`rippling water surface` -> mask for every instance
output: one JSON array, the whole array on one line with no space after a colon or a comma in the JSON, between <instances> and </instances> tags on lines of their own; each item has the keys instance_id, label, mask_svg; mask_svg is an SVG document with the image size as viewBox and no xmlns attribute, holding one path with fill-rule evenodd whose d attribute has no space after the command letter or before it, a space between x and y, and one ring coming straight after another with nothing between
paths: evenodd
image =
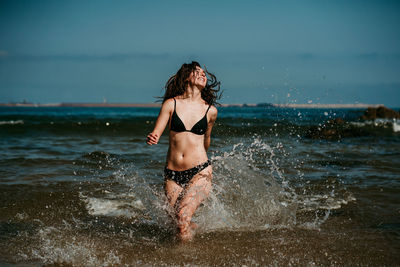
<instances>
[{"instance_id":1,"label":"rippling water surface","mask_svg":"<svg viewBox=\"0 0 400 267\"><path fill-rule=\"evenodd\" d=\"M0 108L0 264L18 265L129 266L164 266L195 265L205 266L325 265L395 265L399 263L400 235L400 123L392 120L358 121L363 110L347 109L294 109L245 107L241 108L219 108L219 118L214 128L209 156L214 168L213 190L208 200L199 208L194 219L200 225L194 242L182 244L176 240L174 224L168 216L163 187L162 171L168 146L167 129L157 146L145 146L145 136L152 130L158 112L158 108ZM327 140L312 137L309 132L325 126L326 120L341 118L345 120L346 136Z\"/></svg>"}]
</instances>

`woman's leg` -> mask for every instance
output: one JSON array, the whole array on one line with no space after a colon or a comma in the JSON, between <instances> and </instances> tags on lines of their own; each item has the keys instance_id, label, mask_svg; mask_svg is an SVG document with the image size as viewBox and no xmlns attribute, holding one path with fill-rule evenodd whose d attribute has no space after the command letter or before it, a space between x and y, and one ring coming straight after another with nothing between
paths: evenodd
<instances>
[{"instance_id":1,"label":"woman's leg","mask_svg":"<svg viewBox=\"0 0 400 267\"><path fill-rule=\"evenodd\" d=\"M175 205L178 198L182 192L183 188L174 181L173 180L167 179L165 182L165 191L168 201L170 205L174 210L176 213L175 209Z\"/></svg>"},{"instance_id":2,"label":"woman's leg","mask_svg":"<svg viewBox=\"0 0 400 267\"><path fill-rule=\"evenodd\" d=\"M180 233L180 237L183 241L187 241L192 239L193 235L192 231L191 222L193 215L198 207L208 196L211 189L212 170L211 166L209 166L194 176L189 183L185 188L180 199L176 205L178 225Z\"/></svg>"}]
</instances>

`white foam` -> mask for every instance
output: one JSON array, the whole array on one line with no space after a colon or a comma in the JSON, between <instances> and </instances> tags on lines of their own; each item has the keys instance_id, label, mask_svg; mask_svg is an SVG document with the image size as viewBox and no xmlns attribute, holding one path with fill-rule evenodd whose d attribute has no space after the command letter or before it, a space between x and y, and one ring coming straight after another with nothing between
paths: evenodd
<instances>
[{"instance_id":1,"label":"white foam","mask_svg":"<svg viewBox=\"0 0 400 267\"><path fill-rule=\"evenodd\" d=\"M398 122L397 121L393 122L393 131L396 132L400 132L400 124L396 123Z\"/></svg>"},{"instance_id":2,"label":"white foam","mask_svg":"<svg viewBox=\"0 0 400 267\"><path fill-rule=\"evenodd\" d=\"M387 128L392 127L394 132L399 132L400 130L400 126L397 121L396 119L374 119L376 120L372 120L360 122L350 122L351 125L359 127L371 126Z\"/></svg>"},{"instance_id":3,"label":"white foam","mask_svg":"<svg viewBox=\"0 0 400 267\"><path fill-rule=\"evenodd\" d=\"M25 258L31 257L34 259L38 259L46 264L63 263L67 263L76 266L115 266L121 264L121 260L117 253L113 250L109 248L106 253L97 245L96 240L94 240L68 235L65 233L69 233L71 229L70 230L67 225L64 229L60 229L53 227L45 227L39 230L36 235L39 239L39 245L32 249L29 255L19 255Z\"/></svg>"},{"instance_id":4,"label":"white foam","mask_svg":"<svg viewBox=\"0 0 400 267\"><path fill-rule=\"evenodd\" d=\"M312 211L320 209L325 210L329 210L340 209L343 205L347 205L348 203L356 200L357 199L353 197L353 195L349 193L345 199L342 198L338 196L336 196L332 194L328 195L326 194L322 195L318 194L306 196L299 197L298 203L302 206L300 209L306 211Z\"/></svg>"},{"instance_id":5,"label":"white foam","mask_svg":"<svg viewBox=\"0 0 400 267\"><path fill-rule=\"evenodd\" d=\"M376 120L372 120L360 122L350 122L351 125L359 127L372 126L378 127L380 126L384 126L389 123L391 123L391 120L383 119L374 119Z\"/></svg>"},{"instance_id":6,"label":"white foam","mask_svg":"<svg viewBox=\"0 0 400 267\"><path fill-rule=\"evenodd\" d=\"M17 121L12 120L10 121L0 121L0 125L11 125L20 124L24 124L24 121L22 120L15 120Z\"/></svg>"},{"instance_id":7,"label":"white foam","mask_svg":"<svg viewBox=\"0 0 400 267\"><path fill-rule=\"evenodd\" d=\"M314 221L310 222L305 222L299 225L299 227L311 230L318 230L321 225L328 219L330 214L330 210L326 210L324 215L322 216L324 217L320 217L316 215Z\"/></svg>"},{"instance_id":8,"label":"white foam","mask_svg":"<svg viewBox=\"0 0 400 267\"><path fill-rule=\"evenodd\" d=\"M146 209L141 200L139 199L135 199L135 196L131 195L119 195L117 199L103 198L87 197L81 194L81 198L85 203L89 214L95 216L109 216L116 217L121 216L129 218L133 218L138 216L139 214L138 212ZM112 197L111 195L107 197Z\"/></svg>"}]
</instances>

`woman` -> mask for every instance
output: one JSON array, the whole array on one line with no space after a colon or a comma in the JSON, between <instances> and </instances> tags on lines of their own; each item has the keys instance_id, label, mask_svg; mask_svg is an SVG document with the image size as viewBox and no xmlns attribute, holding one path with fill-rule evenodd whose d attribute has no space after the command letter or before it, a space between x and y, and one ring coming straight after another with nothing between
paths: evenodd
<instances>
[{"instance_id":1,"label":"woman","mask_svg":"<svg viewBox=\"0 0 400 267\"><path fill-rule=\"evenodd\" d=\"M190 64L183 64L177 73L168 80L165 87L166 91L163 100L162 106L153 131L147 137L147 144L152 145L157 144L167 124L169 125L169 146L166 165L164 172L166 196L170 205L174 210L181 240L186 241L192 240L196 226L191 220L194 213L198 207L207 197L211 189L212 167L206 153L210 145L210 137L212 128L217 117L217 110L213 105L219 96L217 95L220 85L213 74L206 72L212 80L208 80L205 72L197 61Z\"/></svg>"}]
</instances>

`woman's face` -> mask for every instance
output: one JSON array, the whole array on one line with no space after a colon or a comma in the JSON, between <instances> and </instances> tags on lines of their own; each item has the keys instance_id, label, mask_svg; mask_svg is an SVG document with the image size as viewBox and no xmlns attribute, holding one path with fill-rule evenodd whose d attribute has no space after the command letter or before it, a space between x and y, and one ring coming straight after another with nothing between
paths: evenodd
<instances>
[{"instance_id":1,"label":"woman's face","mask_svg":"<svg viewBox=\"0 0 400 267\"><path fill-rule=\"evenodd\" d=\"M198 87L203 88L206 86L207 82L207 78L205 73L203 69L199 67L196 66L196 70L193 71L190 75L188 79L190 84Z\"/></svg>"}]
</instances>

